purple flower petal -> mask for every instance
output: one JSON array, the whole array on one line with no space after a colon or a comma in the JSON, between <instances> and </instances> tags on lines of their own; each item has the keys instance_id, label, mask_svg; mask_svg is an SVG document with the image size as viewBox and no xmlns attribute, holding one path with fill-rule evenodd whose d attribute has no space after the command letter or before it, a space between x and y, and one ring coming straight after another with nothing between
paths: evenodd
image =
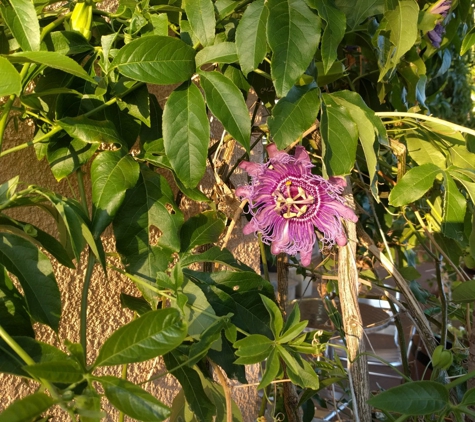
<instances>
[{"instance_id":1,"label":"purple flower petal","mask_svg":"<svg viewBox=\"0 0 475 422\"><path fill-rule=\"evenodd\" d=\"M264 242L271 245L271 253L276 254L283 252L293 255L299 253L302 265L310 265L312 249L317 239L315 229L319 230L323 236L322 241L329 245L337 244L343 246L348 242L342 225L341 218L356 222L358 218L352 209L346 206L341 194L346 185L345 178L333 177L328 181L311 173L312 164L304 147L297 147L293 156L278 150L273 143L266 148L270 158L268 162L263 164L243 162L239 165L251 175L252 181L250 185L237 188L236 195L249 199L252 220L243 229L244 233L260 232Z\"/></svg>"}]
</instances>

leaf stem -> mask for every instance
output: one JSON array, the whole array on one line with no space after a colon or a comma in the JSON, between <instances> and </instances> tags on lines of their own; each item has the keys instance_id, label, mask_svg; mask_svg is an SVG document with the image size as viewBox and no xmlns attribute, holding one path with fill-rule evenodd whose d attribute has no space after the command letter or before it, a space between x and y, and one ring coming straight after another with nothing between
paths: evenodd
<instances>
[{"instance_id":1,"label":"leaf stem","mask_svg":"<svg viewBox=\"0 0 475 422\"><path fill-rule=\"evenodd\" d=\"M262 76L267 79L272 81L272 78L270 74L258 68L257 68L252 71L261 76Z\"/></svg>"},{"instance_id":2,"label":"leaf stem","mask_svg":"<svg viewBox=\"0 0 475 422\"><path fill-rule=\"evenodd\" d=\"M46 35L61 24L65 19L69 18L72 14L72 12L70 12L66 14L62 16L61 16L49 24L44 27L41 32L40 39L40 41L43 41Z\"/></svg>"},{"instance_id":3,"label":"leaf stem","mask_svg":"<svg viewBox=\"0 0 475 422\"><path fill-rule=\"evenodd\" d=\"M15 95L11 95L5 104L3 108L3 111L0 117L0 155L5 131L8 121L8 117L14 101L16 97Z\"/></svg>"},{"instance_id":4,"label":"leaf stem","mask_svg":"<svg viewBox=\"0 0 475 422\"><path fill-rule=\"evenodd\" d=\"M9 154L15 152L22 150L28 147L33 145L44 141L62 130L63 129L59 126L53 126L51 130L49 132L42 136L38 138L16 146L2 152L0 152L0 158Z\"/></svg>"},{"instance_id":5,"label":"leaf stem","mask_svg":"<svg viewBox=\"0 0 475 422\"><path fill-rule=\"evenodd\" d=\"M87 367L87 311L88 293L95 263L95 258L93 253L89 248L88 260L87 267L84 279L84 283L82 291L81 303L80 316L80 342L84 351L84 367Z\"/></svg>"},{"instance_id":6,"label":"leaf stem","mask_svg":"<svg viewBox=\"0 0 475 422\"><path fill-rule=\"evenodd\" d=\"M375 115L379 117L394 117L403 118L405 117L419 119L429 121L443 125L451 128L456 131L462 132L463 133L467 133L475 136L475 130L465 127L434 117L416 113L404 112L375 112Z\"/></svg>"},{"instance_id":7,"label":"leaf stem","mask_svg":"<svg viewBox=\"0 0 475 422\"><path fill-rule=\"evenodd\" d=\"M77 176L78 186L79 191L81 200L81 204L87 216L88 215L89 215L88 205L86 195L84 180L84 174L81 168L79 168L76 172Z\"/></svg>"},{"instance_id":8,"label":"leaf stem","mask_svg":"<svg viewBox=\"0 0 475 422\"><path fill-rule=\"evenodd\" d=\"M268 281L270 282L270 278L269 275L267 258L266 256L264 244L262 241L262 235L259 231L258 236L258 240L260 249L261 259L264 271L264 278Z\"/></svg>"},{"instance_id":9,"label":"leaf stem","mask_svg":"<svg viewBox=\"0 0 475 422\"><path fill-rule=\"evenodd\" d=\"M436 278L439 292L439 296L441 304L441 338L440 343L445 349L447 341L447 334L448 312L448 306L447 299L441 274L442 256L435 260Z\"/></svg>"}]
</instances>

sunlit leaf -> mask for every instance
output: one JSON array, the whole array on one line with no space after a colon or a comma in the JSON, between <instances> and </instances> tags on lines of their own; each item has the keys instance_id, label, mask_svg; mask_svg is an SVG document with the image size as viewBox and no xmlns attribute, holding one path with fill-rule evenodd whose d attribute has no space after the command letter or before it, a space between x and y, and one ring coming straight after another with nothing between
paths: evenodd
<instances>
[{"instance_id":1,"label":"sunlit leaf","mask_svg":"<svg viewBox=\"0 0 475 422\"><path fill-rule=\"evenodd\" d=\"M106 341L99 351L99 355L96 360L95 366L104 366L140 362L165 354L179 345L185 337L187 332L187 327L178 311L173 308L167 308L148 312L139 318L123 326L114 332Z\"/></svg>"},{"instance_id":2,"label":"sunlit leaf","mask_svg":"<svg viewBox=\"0 0 475 422\"><path fill-rule=\"evenodd\" d=\"M176 83L180 83L190 78L193 74L195 70L195 52L192 47L177 38L158 36L153 35L136 39L122 47L112 63L112 68L117 68L120 73L132 79L152 84L165 85Z\"/></svg>"},{"instance_id":3,"label":"sunlit leaf","mask_svg":"<svg viewBox=\"0 0 475 422\"><path fill-rule=\"evenodd\" d=\"M210 129L204 99L198 88L191 82L183 85L172 92L165 105L163 119L163 133L165 152L177 176L184 185L189 188L195 188L205 174L208 148L210 140Z\"/></svg>"},{"instance_id":4,"label":"sunlit leaf","mask_svg":"<svg viewBox=\"0 0 475 422\"><path fill-rule=\"evenodd\" d=\"M299 77L305 72L315 53L320 40L321 21L309 8L304 0L268 0L266 5L269 10L269 16L267 26L267 37L269 45L273 53L271 68L271 73L277 95L284 98Z\"/></svg>"},{"instance_id":5,"label":"sunlit leaf","mask_svg":"<svg viewBox=\"0 0 475 422\"><path fill-rule=\"evenodd\" d=\"M236 33L236 45L242 72L246 75L257 68L264 58L267 52L266 43L266 26L269 10L265 5L263 0L259 0L250 4L246 9L239 23Z\"/></svg>"}]
</instances>

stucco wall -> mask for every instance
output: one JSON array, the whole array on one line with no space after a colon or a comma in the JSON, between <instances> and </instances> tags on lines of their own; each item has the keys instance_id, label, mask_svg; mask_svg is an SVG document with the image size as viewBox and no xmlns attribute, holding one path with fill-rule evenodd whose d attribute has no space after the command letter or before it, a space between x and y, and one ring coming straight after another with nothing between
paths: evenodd
<instances>
[{"instance_id":1,"label":"stucco wall","mask_svg":"<svg viewBox=\"0 0 475 422\"><path fill-rule=\"evenodd\" d=\"M106 278L102 270L96 266L92 279L89 297L88 320L88 343L89 361L92 362L105 339L119 327L131 321L133 312L121 308L119 297L121 292L139 296L139 293L132 283L118 274L111 271ZM67 339L73 342L79 342L79 321L81 293L85 268L85 253L74 271L59 265L54 265L56 277L60 288L63 307L63 315L58 336L45 326L37 326L37 339L64 349L62 342ZM0 159L0 183L5 181L16 175L20 175L20 181L25 184L33 184L50 188L67 196L78 195L77 185L75 177L71 177L58 183L53 177L45 160L37 162L33 146ZM240 219L235 229L228 245L238 258L252 267L257 268L259 249L253 236L241 236L242 224L246 220ZM14 377L0 374L2 389L0 396L0 410L4 408L11 402L32 392L36 387L33 383ZM259 400L254 386L241 388L232 388L234 398L243 412L243 421L254 421ZM180 386L170 374L142 386L166 404L170 405ZM142 382L163 372L165 368L159 358L145 363L130 365L128 369L128 378L134 382ZM36 225L56 236L55 224L52 219L37 209L26 208L13 212L12 216ZM17 133L11 121L8 127L4 144L6 149L32 139L33 127L30 121L20 123ZM114 252L114 240L109 227L103 239L106 252ZM184 200L184 212L187 217L200 211L202 207ZM219 124L212 123L212 138L219 139L223 130ZM104 403L104 410L108 415L107 420L117 420L117 412ZM205 191L210 189L213 184L211 172L204 177L202 186ZM257 367L248 369L248 381L252 383L257 381ZM104 368L104 373L120 376L120 367ZM245 182L245 176L238 172L233 181L237 184ZM68 420L62 412L55 412L55 421ZM155 92L162 101L168 94L163 92ZM85 176L86 188L90 190L89 176ZM234 156L240 156L243 150L238 150Z\"/></svg>"}]
</instances>

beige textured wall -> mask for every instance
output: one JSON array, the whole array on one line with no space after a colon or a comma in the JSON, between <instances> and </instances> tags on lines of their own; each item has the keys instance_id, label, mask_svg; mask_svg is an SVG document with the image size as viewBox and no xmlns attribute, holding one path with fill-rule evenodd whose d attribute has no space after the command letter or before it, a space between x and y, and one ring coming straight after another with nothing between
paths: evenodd
<instances>
[{"instance_id":1,"label":"beige textured wall","mask_svg":"<svg viewBox=\"0 0 475 422\"><path fill-rule=\"evenodd\" d=\"M88 343L89 361L92 362L105 339L119 327L131 321L132 312L121 308L119 298L121 292L135 295L139 294L133 284L116 273L110 272L107 279L101 269L95 266L89 297L88 320ZM37 339L64 349L62 342L67 339L73 342L79 342L79 322L81 291L85 266L85 253L83 259L74 271L55 264L55 272L60 289L63 306L63 314L58 337L46 326L37 326ZM46 162L38 162L32 147L0 159L0 183L16 175L20 175L20 181L25 184L34 184L44 187L48 187L67 196L78 195L76 179L72 177L57 184ZM228 246L238 258L256 269L259 255L258 245L252 235L244 238L241 234L243 218L235 228ZM0 398L0 410L8 406L11 402L32 392L36 386L32 383L19 378L0 374L1 393ZM241 410L245 422L254 420L259 401L255 387L232 388L233 395ZM167 375L143 386L165 404L170 404L177 393L179 386L173 376ZM160 358L143 363L129 366L128 375L129 379L135 382L142 382L165 371ZM25 209L13 212L15 217L36 225L56 236L54 221L36 209ZM4 149L26 142L32 138L33 130L31 122L21 123L16 133L12 124L8 125ZM103 240L106 252L114 252L114 241L109 227ZM200 211L197 206L184 201L185 207L184 212L187 217ZM106 421L117 421L117 412L104 404L104 411L108 414ZM257 367L248 369L248 382L252 383L257 381ZM215 140L220 138L222 129L218 124L212 124L212 136ZM213 183L209 173L203 180L203 189L208 191ZM104 373L120 376L120 367L104 368ZM55 415L54 421L68 420L59 410ZM244 176L238 172L234 180L237 184L245 182ZM158 98L166 98L166 93L160 92ZM89 178L86 176L86 186L89 191ZM235 156L243 154L241 149Z\"/></svg>"}]
</instances>

